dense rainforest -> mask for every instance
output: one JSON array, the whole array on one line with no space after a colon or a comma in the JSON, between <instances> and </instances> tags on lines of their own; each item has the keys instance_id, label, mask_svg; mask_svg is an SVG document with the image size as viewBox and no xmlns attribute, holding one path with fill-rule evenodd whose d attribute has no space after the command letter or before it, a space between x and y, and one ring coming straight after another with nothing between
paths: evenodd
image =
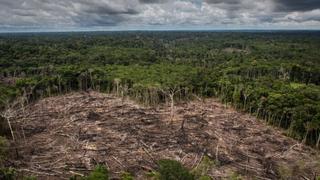
<instances>
[{"instance_id":1,"label":"dense rainforest","mask_svg":"<svg viewBox=\"0 0 320 180\"><path fill-rule=\"evenodd\" d=\"M83 91L92 90L115 93L121 96L127 96L144 104L153 106L163 102L169 102L187 100L197 97L217 97L224 103L263 119L270 124L285 129L288 135L320 149L320 32L314 31L209 32L162 32L152 31L150 32L88 32L66 33L34 33L0 34L0 108L3 110L14 104L23 105L44 97L79 90ZM9 131L3 120L0 135L11 139Z\"/></svg>"}]
</instances>

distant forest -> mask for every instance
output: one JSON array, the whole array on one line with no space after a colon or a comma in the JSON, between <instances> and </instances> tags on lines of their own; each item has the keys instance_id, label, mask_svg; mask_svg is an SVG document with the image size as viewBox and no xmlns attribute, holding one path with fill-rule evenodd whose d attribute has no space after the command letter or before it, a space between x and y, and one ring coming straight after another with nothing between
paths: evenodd
<instances>
[{"instance_id":1,"label":"distant forest","mask_svg":"<svg viewBox=\"0 0 320 180\"><path fill-rule=\"evenodd\" d=\"M109 93L114 93L134 99L146 105L154 106L160 103L174 101L185 101L197 97L217 97L225 104L256 116L270 124L285 129L288 136L300 140L309 145L319 148L320 144L320 32L314 31L234 32L158 32L104 32L0 34L0 110L16 105L24 105L44 97L75 91L81 91L94 90ZM2 123L0 136L10 137L10 133Z\"/></svg>"}]
</instances>

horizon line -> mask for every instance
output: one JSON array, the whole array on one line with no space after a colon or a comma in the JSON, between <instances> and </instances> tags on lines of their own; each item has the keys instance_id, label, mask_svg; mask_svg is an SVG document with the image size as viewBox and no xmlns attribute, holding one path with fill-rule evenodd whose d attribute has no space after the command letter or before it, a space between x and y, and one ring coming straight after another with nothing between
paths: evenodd
<instances>
[{"instance_id":1,"label":"horizon line","mask_svg":"<svg viewBox=\"0 0 320 180\"><path fill-rule=\"evenodd\" d=\"M281 28L268 28L264 29L256 28L249 28L229 29L225 28L227 29L127 29L129 30L121 29L113 29L107 30L109 29L101 30L93 30L95 29L87 30L83 29L77 30L21 30L5 31L1 31L0 29L0 34L5 34L26 33L67 33L88 32L186 32L190 31L195 32L219 32L224 31L228 32L237 31L257 31L255 32L261 31L259 32L268 31L320 31L320 27L319 29L315 29L309 28L311 29L307 29Z\"/></svg>"}]
</instances>

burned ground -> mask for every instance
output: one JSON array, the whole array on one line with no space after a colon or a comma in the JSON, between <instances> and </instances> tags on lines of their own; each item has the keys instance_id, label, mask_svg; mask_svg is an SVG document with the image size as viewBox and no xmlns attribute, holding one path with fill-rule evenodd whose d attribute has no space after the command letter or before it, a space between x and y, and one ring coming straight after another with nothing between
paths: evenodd
<instances>
[{"instance_id":1,"label":"burned ground","mask_svg":"<svg viewBox=\"0 0 320 180\"><path fill-rule=\"evenodd\" d=\"M215 179L225 179L235 172L246 179L276 179L282 177L291 176L297 179L312 178L319 170L319 158L316 151L299 143L283 135L282 131L268 126L261 121L251 116L237 112L231 108L226 108L220 103L214 99L207 99L203 101L194 101L177 105L173 124L170 120L170 109L164 105L156 108L144 107L132 101L96 92L82 92L47 98L27 106L25 110L17 109L13 118L17 140L12 151L12 156L15 160L10 162L20 173L37 175L41 179L64 179L76 174L85 174L97 164L105 164L112 173L112 177L117 178L122 171L132 172L138 179L146 179L145 173L155 169L157 160L166 158L178 160L187 167L191 169L197 166L204 156L211 158L216 164L207 173Z\"/></svg>"}]
</instances>

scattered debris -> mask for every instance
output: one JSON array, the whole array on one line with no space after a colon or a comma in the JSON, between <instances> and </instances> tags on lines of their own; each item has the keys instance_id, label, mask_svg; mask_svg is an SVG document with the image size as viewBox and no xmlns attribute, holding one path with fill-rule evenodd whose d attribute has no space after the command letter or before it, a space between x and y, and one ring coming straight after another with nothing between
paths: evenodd
<instances>
[{"instance_id":1,"label":"scattered debris","mask_svg":"<svg viewBox=\"0 0 320 180\"><path fill-rule=\"evenodd\" d=\"M231 108L226 108L214 99L209 99L178 104L175 109L175 120L171 124L171 109L165 105L157 108L143 107L132 101L96 92L76 92L61 96L47 98L26 106L22 114L22 109L16 109L16 117L12 118L12 122L15 128L15 135L19 157L12 162L21 173L30 174L48 179L67 178L73 175L84 175L94 168L95 164L105 164L110 170L113 177L119 177L120 172L126 171L132 173L139 179L145 179L145 172L155 169L157 160L167 158L181 161L187 168L195 168L205 156L210 158L217 163L213 168L208 171L209 175L216 178L224 178L236 173L249 179L276 179L282 176L279 170L283 166L295 171L291 172L294 177L307 177L312 179L314 174L320 171L317 151L300 144L290 138L284 136L282 131L270 128L262 122L253 117L237 112ZM23 126L24 137L19 130Z\"/></svg>"}]
</instances>

